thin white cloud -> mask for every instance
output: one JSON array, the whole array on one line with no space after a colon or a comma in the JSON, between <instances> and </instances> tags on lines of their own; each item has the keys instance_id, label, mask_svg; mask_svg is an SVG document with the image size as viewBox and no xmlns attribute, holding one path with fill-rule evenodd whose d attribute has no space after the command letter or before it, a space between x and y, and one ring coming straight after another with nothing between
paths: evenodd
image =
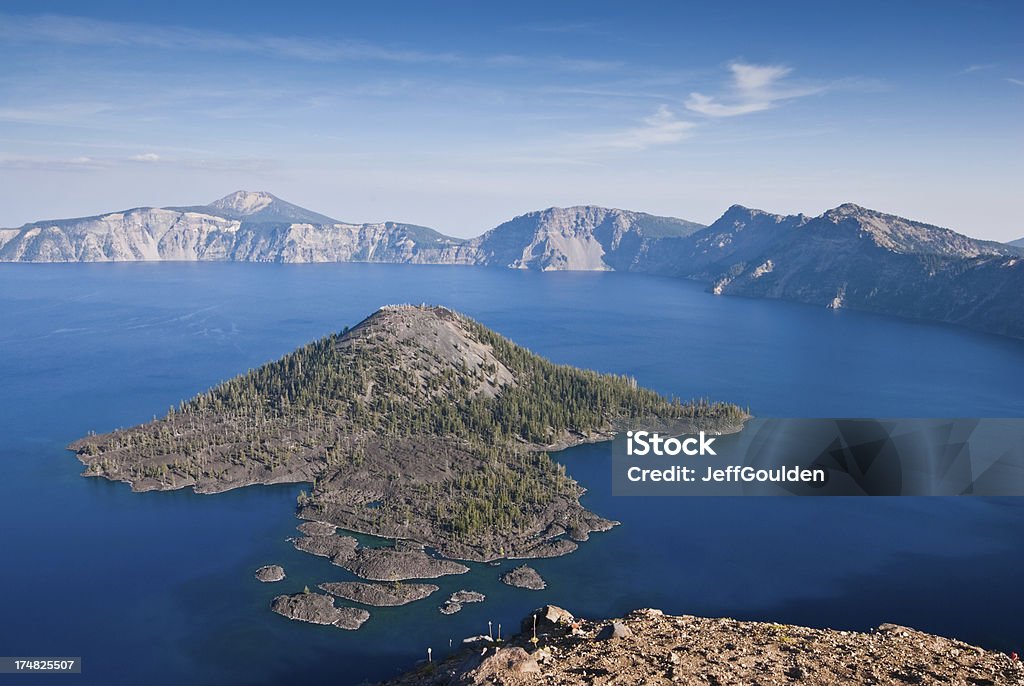
<instances>
[{"instance_id":1,"label":"thin white cloud","mask_svg":"<svg viewBox=\"0 0 1024 686\"><path fill-rule=\"evenodd\" d=\"M1010 83L1015 85L1024 87L1024 80L1020 79L1012 78L1006 78L1006 80Z\"/></svg>"},{"instance_id":2,"label":"thin white cloud","mask_svg":"<svg viewBox=\"0 0 1024 686\"><path fill-rule=\"evenodd\" d=\"M85 156L70 158L24 157L0 155L0 169L22 171L84 171L101 169L110 166L106 161Z\"/></svg>"},{"instance_id":3,"label":"thin white cloud","mask_svg":"<svg viewBox=\"0 0 1024 686\"><path fill-rule=\"evenodd\" d=\"M104 169L127 168L131 165L138 171L138 164L155 165L158 161L161 166L187 170L196 170L242 172L257 172L280 167L280 161L268 159L253 158L202 157L164 158L153 152L124 157L120 156L85 156L63 157L25 156L0 155L0 169L7 170L79 171Z\"/></svg>"},{"instance_id":4,"label":"thin white cloud","mask_svg":"<svg viewBox=\"0 0 1024 686\"><path fill-rule=\"evenodd\" d=\"M593 150L627 150L636 151L676 144L687 138L694 126L693 122L679 119L667 106L661 105L653 114L643 119L640 125L620 131L593 135L587 138L587 146Z\"/></svg>"},{"instance_id":5,"label":"thin white cloud","mask_svg":"<svg viewBox=\"0 0 1024 686\"><path fill-rule=\"evenodd\" d=\"M362 42L345 40L331 41L271 36L242 36L221 32L170 26L158 26L57 15L26 16L22 15L0 15L0 39L8 42L62 44L90 46L132 47L270 54L307 61L367 60L399 62L450 62L459 59L453 54L394 49Z\"/></svg>"},{"instance_id":6,"label":"thin white cloud","mask_svg":"<svg viewBox=\"0 0 1024 686\"><path fill-rule=\"evenodd\" d=\"M713 97L694 92L689 97L685 103L688 110L710 117L730 117L762 111L774 107L774 101L768 100L763 100L747 102L740 102L733 104L725 104L717 101Z\"/></svg>"},{"instance_id":7,"label":"thin white cloud","mask_svg":"<svg viewBox=\"0 0 1024 686\"><path fill-rule=\"evenodd\" d=\"M987 64L978 64L970 65L962 69L957 72L958 75L964 75L981 71L990 70L999 65L992 63Z\"/></svg>"},{"instance_id":8,"label":"thin white cloud","mask_svg":"<svg viewBox=\"0 0 1024 686\"><path fill-rule=\"evenodd\" d=\"M27 124L79 124L83 120L96 115L108 112L113 109L111 105L104 103L80 102L69 102L15 107L0 107L0 122Z\"/></svg>"},{"instance_id":9,"label":"thin white cloud","mask_svg":"<svg viewBox=\"0 0 1024 686\"><path fill-rule=\"evenodd\" d=\"M734 62L729 65L732 80L721 96L712 96L697 92L691 92L685 104L688 110L709 117L730 117L754 113L774 108L781 102L822 92L825 88L818 86L794 86L787 82L787 78L792 72L792 68L780 65L762 65L738 62Z\"/></svg>"},{"instance_id":10,"label":"thin white cloud","mask_svg":"<svg viewBox=\"0 0 1024 686\"><path fill-rule=\"evenodd\" d=\"M499 55L479 57L444 51L427 51L408 49L349 39L328 40L298 36L246 35L176 26L160 26L59 15L41 15L35 16L0 14L0 42L23 44L53 44L255 54L312 62L370 61L417 64L481 64L493 66L526 66L572 72L586 72L613 69L622 65L618 62L550 56Z\"/></svg>"}]
</instances>

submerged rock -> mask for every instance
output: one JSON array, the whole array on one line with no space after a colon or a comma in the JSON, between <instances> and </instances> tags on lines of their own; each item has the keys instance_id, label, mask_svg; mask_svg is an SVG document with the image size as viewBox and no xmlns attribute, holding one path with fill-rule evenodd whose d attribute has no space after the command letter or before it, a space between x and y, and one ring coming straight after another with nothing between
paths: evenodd
<instances>
[{"instance_id":1,"label":"submerged rock","mask_svg":"<svg viewBox=\"0 0 1024 686\"><path fill-rule=\"evenodd\" d=\"M341 629L356 630L371 616L366 610L349 607L336 607L332 595L307 592L291 595L282 595L274 598L271 605L272 611L293 620L325 625L333 625Z\"/></svg>"},{"instance_id":2,"label":"submerged rock","mask_svg":"<svg viewBox=\"0 0 1024 686\"><path fill-rule=\"evenodd\" d=\"M537 571L527 565L522 565L500 576L499 580L504 583L513 586L533 590L541 590L546 587L546 583Z\"/></svg>"},{"instance_id":3,"label":"submerged rock","mask_svg":"<svg viewBox=\"0 0 1024 686\"><path fill-rule=\"evenodd\" d=\"M280 581L285 578L285 572L282 566L276 565L265 565L256 570L255 576L259 581L267 583Z\"/></svg>"},{"instance_id":4,"label":"submerged rock","mask_svg":"<svg viewBox=\"0 0 1024 686\"><path fill-rule=\"evenodd\" d=\"M379 606L401 606L427 597L438 590L438 586L431 584L410 584L397 582L391 583L337 582L320 583L319 588L335 596L368 605Z\"/></svg>"}]
</instances>

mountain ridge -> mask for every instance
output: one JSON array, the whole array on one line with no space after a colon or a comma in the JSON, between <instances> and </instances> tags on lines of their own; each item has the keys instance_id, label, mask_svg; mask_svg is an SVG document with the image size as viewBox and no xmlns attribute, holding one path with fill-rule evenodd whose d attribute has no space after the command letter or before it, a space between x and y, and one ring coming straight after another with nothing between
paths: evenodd
<instances>
[{"instance_id":1,"label":"mountain ridge","mask_svg":"<svg viewBox=\"0 0 1024 686\"><path fill-rule=\"evenodd\" d=\"M735 204L709 226L681 219L593 205L548 208L519 215L471 239L454 238L427 227L395 222L354 224L332 220L261 191L238 191L206 205L174 208L139 208L83 218L37 222L0 231L0 262L158 261L349 262L467 265L533 270L624 271L685 278L705 283L713 294L785 299L836 309L849 308L959 325L1014 337L1024 337L1024 311L1016 295L1024 290L1024 247L971 238L957 231L845 203L816 216L776 214Z\"/></svg>"},{"instance_id":2,"label":"mountain ridge","mask_svg":"<svg viewBox=\"0 0 1024 686\"><path fill-rule=\"evenodd\" d=\"M185 207L168 207L163 209L210 214L248 223L289 223L334 224L344 223L322 214L311 211L281 199L265 191L253 191L239 190L203 206Z\"/></svg>"}]
</instances>

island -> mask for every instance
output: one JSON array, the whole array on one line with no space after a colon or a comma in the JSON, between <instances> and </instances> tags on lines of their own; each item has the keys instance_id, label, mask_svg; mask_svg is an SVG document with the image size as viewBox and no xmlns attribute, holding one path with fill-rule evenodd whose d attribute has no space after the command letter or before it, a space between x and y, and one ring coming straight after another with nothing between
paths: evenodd
<instances>
[{"instance_id":1,"label":"island","mask_svg":"<svg viewBox=\"0 0 1024 686\"><path fill-rule=\"evenodd\" d=\"M502 583L516 587L532 590L542 590L546 587L546 583L537 571L528 565L521 565L500 576L499 579Z\"/></svg>"},{"instance_id":2,"label":"island","mask_svg":"<svg viewBox=\"0 0 1024 686\"><path fill-rule=\"evenodd\" d=\"M439 609L442 614L449 615L460 612L464 604L477 603L483 602L487 597L482 593L463 589L452 594Z\"/></svg>"},{"instance_id":3,"label":"island","mask_svg":"<svg viewBox=\"0 0 1024 686\"><path fill-rule=\"evenodd\" d=\"M439 590L438 586L431 584L408 584L399 582L389 583L339 582L327 582L319 585L320 588L334 596L363 604L381 607L386 606L401 606L427 597Z\"/></svg>"},{"instance_id":4,"label":"island","mask_svg":"<svg viewBox=\"0 0 1024 686\"><path fill-rule=\"evenodd\" d=\"M255 578L260 581L266 583L277 582L283 580L285 577L285 572L282 566L276 565L265 565L256 570L255 574Z\"/></svg>"},{"instance_id":5,"label":"island","mask_svg":"<svg viewBox=\"0 0 1024 686\"><path fill-rule=\"evenodd\" d=\"M281 595L274 598L271 605L272 611L293 620L324 625L332 625L338 628L348 630L358 630L371 616L365 609L335 606L332 596L307 591L291 595Z\"/></svg>"},{"instance_id":6,"label":"island","mask_svg":"<svg viewBox=\"0 0 1024 686\"><path fill-rule=\"evenodd\" d=\"M632 378L553 364L468 317L441 306L385 306L354 327L340 331L215 386L146 424L81 438L69 446L85 466L85 475L127 482L136 492L188 488L207 495L254 484L307 483L296 502L302 535L294 541L299 550L325 556L368 581L392 581L459 573L467 568L451 560L486 561L567 554L591 534L616 525L580 505L583 489L548 452L611 438L619 427L650 421L673 421L690 428L724 433L738 431L750 415L736 405L708 400L680 401L640 387ZM336 529L393 540L391 547L365 547Z\"/></svg>"}]
</instances>

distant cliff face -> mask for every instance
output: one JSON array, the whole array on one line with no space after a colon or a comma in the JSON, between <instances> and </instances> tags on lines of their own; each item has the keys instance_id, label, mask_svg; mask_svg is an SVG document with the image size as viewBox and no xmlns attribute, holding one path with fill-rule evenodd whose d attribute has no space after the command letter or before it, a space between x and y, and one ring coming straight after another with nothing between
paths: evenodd
<instances>
[{"instance_id":1,"label":"distant cliff face","mask_svg":"<svg viewBox=\"0 0 1024 686\"><path fill-rule=\"evenodd\" d=\"M953 323L1024 338L1024 312L1019 297L1024 285L1024 247L972 239L953 231L846 203L817 217L773 214L735 205L709 227L678 219L592 206L548 209L521 215L471 240L453 238L424 227L398 223L353 224L338 221L283 201L268 193L239 191L208 205L182 208L140 208L93 217L32 223L17 229L0 230L0 261L67 262L159 260L208 260L274 262L369 262L476 265L539 270L618 270L682 277L705 282L713 293L788 299L833 308L852 308Z\"/></svg>"},{"instance_id":2,"label":"distant cliff face","mask_svg":"<svg viewBox=\"0 0 1024 686\"><path fill-rule=\"evenodd\" d=\"M643 270L707 281L714 293L785 299L836 308L851 308L947 322L1017 336L1024 336L1024 309L1017 303L1024 283L1024 261L1019 250L1001 244L971 239L956 232L845 204L818 217L782 216L735 206L709 228L683 240L663 241L657 256L643 265Z\"/></svg>"},{"instance_id":3,"label":"distant cliff face","mask_svg":"<svg viewBox=\"0 0 1024 686\"><path fill-rule=\"evenodd\" d=\"M429 229L401 223L347 224L281 200L268 193L239 191L205 206L160 209L141 208L86 218L37 222L16 230L0 230L0 261L40 262L177 261L336 262L345 261L402 262L465 262L458 249L465 241L447 237Z\"/></svg>"},{"instance_id":4,"label":"distant cliff face","mask_svg":"<svg viewBox=\"0 0 1024 686\"><path fill-rule=\"evenodd\" d=\"M578 206L567 208L552 208L523 215L498 226L472 242L475 263L523 269L592 271L599 270L629 270L641 259L647 240L662 236L686 236L702 228L700 224L672 218L660 217L634 212L590 206Z\"/></svg>"}]
</instances>

